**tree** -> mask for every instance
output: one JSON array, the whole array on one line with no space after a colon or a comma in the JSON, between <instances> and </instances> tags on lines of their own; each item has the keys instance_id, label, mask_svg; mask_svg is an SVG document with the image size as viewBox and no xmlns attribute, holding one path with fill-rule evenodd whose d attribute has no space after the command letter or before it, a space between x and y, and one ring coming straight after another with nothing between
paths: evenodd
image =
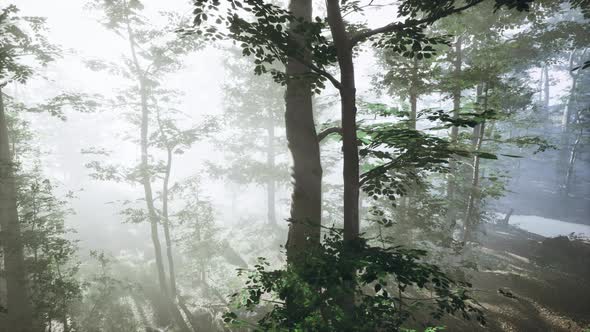
<instances>
[{"instance_id":1,"label":"tree","mask_svg":"<svg viewBox=\"0 0 590 332\"><path fill-rule=\"evenodd\" d=\"M224 121L232 131L229 137L220 142L222 148L228 152L229 157L226 165L212 165L212 170L215 174L223 175L230 181L241 184L254 183L265 187L266 195L266 217L268 225L276 225L276 194L280 186L287 182L288 174L286 163L280 159L286 153L284 135L280 133L284 127L284 90L282 86L274 82L253 74L244 74L252 71L250 67L252 61L241 54L238 49L229 49L223 65L232 78L230 82L224 84Z\"/></svg>"},{"instance_id":2,"label":"tree","mask_svg":"<svg viewBox=\"0 0 590 332\"><path fill-rule=\"evenodd\" d=\"M151 27L140 13L144 5L138 0L103 1L97 0L89 3L89 7L103 11L103 22L106 27L120 36L128 43L128 51L125 66L119 67L93 60L88 64L95 69L113 69L120 72L132 85L128 94L118 97L125 104L137 106L141 114L138 118L140 137L139 147L141 154L140 162L136 171L137 180L143 187L147 213L147 219L150 223L152 243L153 244L160 290L174 320L181 329L186 331L190 329L174 303L177 294L170 293L177 288L173 281L172 285L167 282L158 228L161 218L154 203L155 199L152 181L154 174L154 165L150 165L150 116L158 105L153 102L158 101L163 97L158 92L162 75L176 71L181 67L180 57L197 49L201 45L193 38L185 38L177 39L173 31L184 24L181 17L170 13L168 25L162 29ZM175 147L167 142L162 142L170 157ZM173 261L169 259L171 278L173 278ZM166 235L167 248L171 248L170 238ZM165 171L165 183L169 177L169 171ZM167 233L167 222L164 221L164 229ZM169 157L166 168L169 168L171 160ZM167 141L166 134L160 138ZM163 204L168 204L164 195ZM166 182L163 190L167 190Z\"/></svg>"},{"instance_id":3,"label":"tree","mask_svg":"<svg viewBox=\"0 0 590 332\"><path fill-rule=\"evenodd\" d=\"M434 52L427 46L444 42L444 38L426 36L423 31L435 22L447 16L464 11L482 2L477 0L457 6L454 1L445 1L441 3L406 1L401 3L398 9L398 15L402 22L394 22L375 29L349 29L343 18L343 11L339 0L327 0L327 15L325 19L318 18L313 22L298 19L298 15L262 1L241 2L229 1L230 11L221 13L218 1L199 0L195 2L195 23L198 33L209 38L219 38L223 35L214 27L200 28L210 18L220 23L225 22L229 37L240 42L245 54L254 54L256 58L256 72L262 73L267 71L265 64L271 64L275 61L286 62L288 58L296 58L313 76L312 86L319 88L323 87L323 81L329 81L339 91L342 127L340 131L342 137L344 193L343 198L343 240L351 255L360 235L359 204L360 178L356 113L357 111L355 70L353 60L354 52L363 42L370 40L376 48L389 48L406 56L411 57ZM340 303L348 319L354 319L354 295L352 291L341 299ZM528 9L528 1L496 1L495 10L505 6L522 10ZM304 38L298 37L283 27L287 23L292 24L296 21ZM339 79L328 72L327 66L335 63L339 66ZM352 269L343 274L343 278L354 284L356 270ZM276 80L283 81L287 75L270 69ZM361 11L360 7L352 5L343 10ZM323 34L324 28L329 28L330 40ZM254 15L254 18L243 12L241 8Z\"/></svg>"},{"instance_id":4,"label":"tree","mask_svg":"<svg viewBox=\"0 0 590 332\"><path fill-rule=\"evenodd\" d=\"M15 332L31 332L35 330L30 297L21 236L21 230L17 207L17 198L14 168L3 93L2 88L8 83L14 81L21 83L26 82L34 73L33 68L22 62L22 57L26 55L32 56L36 62L43 65L52 60L58 49L48 43L42 34L43 28L43 20L37 17L25 18L17 16L18 9L12 5L2 9L0 16L0 78L0 178L2 182L0 189L0 226L2 230L2 243L7 286L7 307L8 312L6 326L10 326Z\"/></svg>"},{"instance_id":5,"label":"tree","mask_svg":"<svg viewBox=\"0 0 590 332\"><path fill-rule=\"evenodd\" d=\"M292 51L284 54L286 91L285 98L285 123L287 139L293 162L293 191L291 205L291 222L286 246L289 260L294 261L299 260L304 253L305 248L317 246L320 240L322 207L321 195L322 177L323 173L320 156L319 140L315 125L312 102L312 82L310 78L311 70L304 64L311 61L312 52L305 47L300 53ZM289 9L293 16L288 28L288 33L297 44L305 44L307 39L306 28L312 19L312 0L290 0Z\"/></svg>"}]
</instances>

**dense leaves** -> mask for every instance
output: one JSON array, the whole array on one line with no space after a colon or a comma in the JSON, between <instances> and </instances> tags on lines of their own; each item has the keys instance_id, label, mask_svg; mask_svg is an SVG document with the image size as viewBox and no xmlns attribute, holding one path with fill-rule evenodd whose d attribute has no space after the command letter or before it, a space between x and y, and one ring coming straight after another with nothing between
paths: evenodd
<instances>
[{"instance_id":1,"label":"dense leaves","mask_svg":"<svg viewBox=\"0 0 590 332\"><path fill-rule=\"evenodd\" d=\"M344 248L340 232L331 228L320 248L313 249L296 267L292 265L283 270L268 270L269 264L262 258L254 269L240 271L249 278L242 292L234 294L238 310L253 311L260 306L269 310L254 325L256 331L301 331L310 330L333 331L352 331L399 330L413 315L415 310L430 312L431 319L436 320L448 314L458 314L468 319L475 318L484 324L481 311L468 293L469 284L452 280L436 266L422 261L427 252L388 245L384 247L370 246L366 240L360 240L350 248ZM338 304L349 291L358 295L353 317L344 315ZM235 311L225 314L226 321L239 325L251 326L246 317L239 316ZM354 277L348 275L349 271L358 271ZM293 305L288 311L286 301Z\"/></svg>"}]
</instances>

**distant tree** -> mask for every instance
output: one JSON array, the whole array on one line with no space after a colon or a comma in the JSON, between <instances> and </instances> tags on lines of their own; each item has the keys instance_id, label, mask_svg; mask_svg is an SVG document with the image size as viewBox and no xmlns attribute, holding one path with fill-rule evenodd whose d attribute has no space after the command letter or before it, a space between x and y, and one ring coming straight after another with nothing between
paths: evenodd
<instances>
[{"instance_id":1,"label":"distant tree","mask_svg":"<svg viewBox=\"0 0 590 332\"><path fill-rule=\"evenodd\" d=\"M267 223L275 226L277 222L276 211L278 187L287 182L288 178L288 173L286 161L286 143L282 131L284 131L284 89L281 85L252 73L251 61L236 50L230 49L224 61L225 68L231 78L223 87L224 95L224 121L233 133L226 139L220 142L227 153L229 157L227 165L212 165L212 171L219 175L223 175L228 180L241 184L253 183L265 186Z\"/></svg>"},{"instance_id":2,"label":"distant tree","mask_svg":"<svg viewBox=\"0 0 590 332\"><path fill-rule=\"evenodd\" d=\"M126 179L139 182L143 187L147 214L141 214L150 222L152 242L156 261L156 270L162 297L170 311L170 317L182 331L189 331L188 326L174 302L177 295L171 292L177 289L173 281L171 285L167 280L158 228L162 222L167 233L167 220L163 220L155 204L156 199L152 183L155 176L162 171L159 166L150 162L150 125L153 124L156 108L161 107L168 91L161 88L163 76L176 71L182 67L181 57L199 48L200 44L193 38L178 38L174 32L185 23L179 15L172 13L166 14L168 19L167 25L163 27L153 27L142 14L143 4L137 0L127 0L107 1L97 0L89 2L89 7L102 12L102 21L106 28L114 32L127 42L129 48L122 66L102 62L98 60L88 61L90 67L97 70L108 70L118 74L129 82L130 89L119 96L117 104L135 111L131 117L132 121L139 128L139 146L141 153L140 165L122 176ZM177 142L171 144L169 130L175 131L169 125L160 127L159 143L166 151L168 157L175 151L181 151L179 144L191 144L187 142ZM169 259L170 279L174 277L170 238L166 236ZM167 158L163 171L166 182L169 178L169 170L172 158ZM106 170L97 164L93 164L98 171ZM166 195L162 195L163 203L166 206ZM167 190L167 182L163 190Z\"/></svg>"}]
</instances>

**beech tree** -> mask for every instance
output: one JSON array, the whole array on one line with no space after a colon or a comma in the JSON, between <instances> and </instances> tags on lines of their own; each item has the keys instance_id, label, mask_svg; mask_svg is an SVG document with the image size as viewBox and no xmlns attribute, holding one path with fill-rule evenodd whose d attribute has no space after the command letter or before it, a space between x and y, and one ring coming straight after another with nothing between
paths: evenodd
<instances>
[{"instance_id":1,"label":"beech tree","mask_svg":"<svg viewBox=\"0 0 590 332\"><path fill-rule=\"evenodd\" d=\"M340 96L342 149L344 193L342 205L343 213L343 237L345 253L351 254L360 239L359 192L361 188L357 128L357 104L354 53L365 42L369 41L377 48L389 49L408 57L423 57L434 52L432 45L446 42L443 36L428 36L423 32L426 28L442 18L462 12L483 2L476 0L460 4L450 1L435 3L415 1L405 1L399 4L397 15L400 20L372 29L350 25L343 20L343 13L348 11L359 12L363 8L354 4L342 6L339 0L327 0L326 17L312 21L299 15L263 1L252 1L244 3L237 1L228 1L229 11L221 10L220 1L197 0L195 4L195 20L196 32L206 38L219 39L225 35L240 42L245 55L254 54L257 73L270 72L277 81L288 79L289 75L266 67L276 61L287 63L288 58L296 60L302 68L306 68L312 78L312 89L319 91L327 80L336 88ZM338 300L348 319L354 319L354 287ZM530 1L496 1L494 11L504 7L526 10ZM356 270L352 268L343 274L345 285L354 283ZM327 68L336 63L339 70L339 78L331 74ZM208 20L226 24L219 28L205 24ZM330 38L322 33L328 29ZM296 31L286 29L286 24Z\"/></svg>"},{"instance_id":2,"label":"beech tree","mask_svg":"<svg viewBox=\"0 0 590 332\"><path fill-rule=\"evenodd\" d=\"M181 57L199 48L200 44L193 38L176 38L174 30L180 28L184 23L179 15L169 13L168 25L162 28L152 27L142 14L143 4L137 0L104 1L98 0L88 3L90 7L103 13L102 21L106 28L114 32L128 43L125 64L121 66L97 60L87 61L90 67L97 70L109 70L119 74L130 82L130 90L119 97L124 106L129 105L134 111L139 110L139 116L134 115L139 127L139 145L141 156L138 167L122 177L142 184L147 213L145 217L149 221L161 295L169 311L170 316L181 330L188 331L189 327L175 304L177 298L173 263L167 216L162 216L154 203L156 198L152 182L158 167L150 162L150 125L154 120L154 115L168 91L160 87L162 76L175 71L181 68ZM157 132L160 146L166 150L167 157L164 168L164 181L162 197L163 210L167 213L167 194L172 154L183 145L191 142L177 141L177 137L196 134L194 130L183 133L174 131L169 122L161 122ZM160 223L164 226L169 268L169 283L165 270L159 231ZM104 174L98 177L109 178L104 172L105 168L98 164L94 163L90 165ZM179 135L173 138L170 133Z\"/></svg>"},{"instance_id":3,"label":"beech tree","mask_svg":"<svg viewBox=\"0 0 590 332\"><path fill-rule=\"evenodd\" d=\"M242 55L239 49L229 49L224 64L225 69L232 79L224 85L224 122L228 129L233 131L228 138L218 142L220 146L228 156L227 161L221 165L211 165L212 174L221 176L230 181L240 184L246 184L253 183L264 187L266 194L266 219L267 225L277 225L277 192L284 186L288 179L288 175L285 155L287 151L284 133L284 90L281 85L258 76L252 72L252 61ZM257 94L256 98L251 98L253 94Z\"/></svg>"},{"instance_id":4,"label":"beech tree","mask_svg":"<svg viewBox=\"0 0 590 332\"><path fill-rule=\"evenodd\" d=\"M7 287L7 320L4 325L9 326L16 332L34 332L37 324L33 318L27 274L24 257L20 223L18 213L14 166L5 107L3 88L9 83L15 81L24 84L34 73L34 69L21 60L24 56L31 56L39 64L43 65L52 60L58 49L47 42L42 33L43 27L43 20L37 17L25 18L17 16L18 9L12 5L2 9L0 16L0 81L0 178L2 182L0 189L0 218L2 233L2 245Z\"/></svg>"}]
</instances>

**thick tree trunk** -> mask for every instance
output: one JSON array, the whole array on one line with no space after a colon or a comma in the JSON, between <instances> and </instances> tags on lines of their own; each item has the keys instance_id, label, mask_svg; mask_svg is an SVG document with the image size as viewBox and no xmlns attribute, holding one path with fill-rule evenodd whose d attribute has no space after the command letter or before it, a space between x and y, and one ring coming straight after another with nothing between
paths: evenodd
<instances>
[{"instance_id":1,"label":"thick tree trunk","mask_svg":"<svg viewBox=\"0 0 590 332\"><path fill-rule=\"evenodd\" d=\"M266 185L267 195L267 221L269 225L276 225L276 209L275 205L276 199L276 183L275 179L271 176L268 180ZM268 169L274 169L275 165L275 130L274 123L273 110L269 109L269 115L267 133L268 138L267 143L267 165Z\"/></svg>"},{"instance_id":2,"label":"thick tree trunk","mask_svg":"<svg viewBox=\"0 0 590 332\"><path fill-rule=\"evenodd\" d=\"M321 231L321 191L322 171L319 144L314 121L312 103L312 95L310 83L304 77L310 70L295 58L289 58L286 68L288 78L286 92L286 102L285 121L288 146L292 155L293 163L292 177L294 186L291 207L291 221L287 244L287 257L291 260L300 253L311 245L319 244ZM312 7L312 0L291 0L289 8L294 15L307 21L311 21ZM304 58L309 58L309 52L305 51ZM293 26L289 29L294 30L297 26Z\"/></svg>"},{"instance_id":3,"label":"thick tree trunk","mask_svg":"<svg viewBox=\"0 0 590 332\"><path fill-rule=\"evenodd\" d=\"M1 328L9 328L5 331L20 332L34 332L32 309L27 282L27 277L17 207L14 165L12 161L9 141L7 120L6 118L2 92L0 88L0 220L1 234L0 241L3 251L6 286L7 326Z\"/></svg>"}]
</instances>

